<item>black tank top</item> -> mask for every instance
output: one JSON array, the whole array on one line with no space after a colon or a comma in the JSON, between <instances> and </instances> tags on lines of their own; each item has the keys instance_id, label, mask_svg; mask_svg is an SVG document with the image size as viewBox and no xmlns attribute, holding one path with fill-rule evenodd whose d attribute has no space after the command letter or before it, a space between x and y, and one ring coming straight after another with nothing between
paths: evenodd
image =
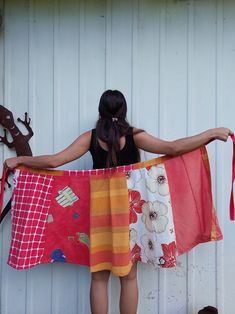
<instances>
[{"instance_id":1,"label":"black tank top","mask_svg":"<svg viewBox=\"0 0 235 314\"><path fill-rule=\"evenodd\" d=\"M130 128L130 129L128 133L125 138L125 143L124 147L120 150L119 160L118 165L126 165L138 162L139 160L139 156L138 149L135 144L133 137L133 128ZM90 146L89 150L92 156L93 162L93 169L97 169L106 168L107 152L107 151L102 148L99 144L98 139L97 141L96 129L92 129L92 134L91 139Z\"/></svg>"}]
</instances>

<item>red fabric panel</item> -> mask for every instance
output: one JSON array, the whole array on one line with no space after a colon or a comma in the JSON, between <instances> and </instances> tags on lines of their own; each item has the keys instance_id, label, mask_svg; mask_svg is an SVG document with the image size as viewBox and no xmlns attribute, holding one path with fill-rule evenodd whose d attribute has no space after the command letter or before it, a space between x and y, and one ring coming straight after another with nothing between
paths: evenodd
<instances>
[{"instance_id":1,"label":"red fabric panel","mask_svg":"<svg viewBox=\"0 0 235 314\"><path fill-rule=\"evenodd\" d=\"M77 264L85 265L89 265L89 243L83 243L84 235L89 241L90 218L89 220L90 203L89 196L90 198L89 177L88 175L86 176L54 176L54 183L52 193L51 205L49 211L48 221L46 225L45 236L46 239L45 244L44 254L42 259L42 263L61 261ZM65 187L69 187L74 192L78 198L74 203L75 204L65 207L61 206L56 200L56 198L59 194Z\"/></svg>"},{"instance_id":2,"label":"red fabric panel","mask_svg":"<svg viewBox=\"0 0 235 314\"><path fill-rule=\"evenodd\" d=\"M188 251L201 242L206 242L211 240L212 220L212 207L213 209L211 190L211 185L209 171L205 166L202 156L203 150L199 149L190 153L165 161L165 165L167 173L172 203L178 253L180 255Z\"/></svg>"},{"instance_id":3,"label":"red fabric panel","mask_svg":"<svg viewBox=\"0 0 235 314\"><path fill-rule=\"evenodd\" d=\"M51 175L40 176L39 174L32 175L28 172L24 172L19 177L17 181L17 188L15 188L13 193L14 197L14 207L12 217L12 238L8 261L9 265L17 269L23 269L32 267L41 262L41 258L44 250L46 221L51 200L51 192L53 179Z\"/></svg>"}]
</instances>

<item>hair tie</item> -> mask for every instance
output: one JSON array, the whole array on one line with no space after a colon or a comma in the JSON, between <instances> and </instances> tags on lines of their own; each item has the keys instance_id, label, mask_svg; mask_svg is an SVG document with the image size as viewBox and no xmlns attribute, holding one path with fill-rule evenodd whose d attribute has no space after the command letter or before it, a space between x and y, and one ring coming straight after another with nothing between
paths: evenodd
<instances>
[{"instance_id":1,"label":"hair tie","mask_svg":"<svg viewBox=\"0 0 235 314\"><path fill-rule=\"evenodd\" d=\"M114 117L112 117L112 120L113 122L118 121L118 118Z\"/></svg>"}]
</instances>

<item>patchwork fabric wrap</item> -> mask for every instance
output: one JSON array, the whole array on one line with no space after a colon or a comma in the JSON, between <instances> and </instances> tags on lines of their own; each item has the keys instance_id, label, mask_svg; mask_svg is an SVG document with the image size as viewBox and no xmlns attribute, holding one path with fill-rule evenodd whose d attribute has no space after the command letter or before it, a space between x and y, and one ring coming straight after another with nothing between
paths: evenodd
<instances>
[{"instance_id":1,"label":"patchwork fabric wrap","mask_svg":"<svg viewBox=\"0 0 235 314\"><path fill-rule=\"evenodd\" d=\"M197 150L177 157L165 156L136 164L106 169L93 170L63 171L41 170L26 168L17 168L14 173L14 188L12 198L12 238L8 262L9 265L17 269L25 269L42 263L61 262L72 263L89 266L91 271L110 270L117 276L124 276L129 272L133 263L138 261L165 268L176 266L176 257L192 249L196 245L203 242L223 239L217 220L212 198L210 170L206 149L204 146Z\"/></svg>"}]
</instances>

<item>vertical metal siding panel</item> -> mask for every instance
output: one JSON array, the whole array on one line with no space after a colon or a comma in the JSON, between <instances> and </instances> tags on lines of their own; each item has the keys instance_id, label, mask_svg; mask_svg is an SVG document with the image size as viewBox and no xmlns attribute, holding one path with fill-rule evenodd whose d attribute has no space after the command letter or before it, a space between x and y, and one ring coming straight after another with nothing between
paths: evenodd
<instances>
[{"instance_id":1,"label":"vertical metal siding panel","mask_svg":"<svg viewBox=\"0 0 235 314\"><path fill-rule=\"evenodd\" d=\"M117 89L122 91L127 101L128 111L128 119L130 120L131 116L132 92L131 94L132 80L132 34L133 20L132 2L121 0L122 1L107 0L107 9L106 38L106 89ZM110 312L112 314L118 313L119 309L119 302L118 297L120 290L120 286L117 278L111 277L109 288L110 296L111 296L109 304Z\"/></svg>"},{"instance_id":2,"label":"vertical metal siding panel","mask_svg":"<svg viewBox=\"0 0 235 314\"><path fill-rule=\"evenodd\" d=\"M132 124L137 127L142 128L154 135L158 134L158 117L159 69L159 49L160 13L161 5L152 0L144 1L135 1L133 11L134 16L133 23L133 35L132 62L133 66L132 83L132 97L133 101L132 108ZM150 267L139 263L138 270L139 294L140 292L138 313L158 313L158 292L159 288L158 283L158 271ZM143 158L151 158L152 154L143 154Z\"/></svg>"},{"instance_id":3,"label":"vertical metal siding panel","mask_svg":"<svg viewBox=\"0 0 235 314\"><path fill-rule=\"evenodd\" d=\"M223 214L223 229L224 235L222 256L223 260L223 281L224 296L223 313L234 314L234 300L235 290L234 286L235 270L234 227L235 228L234 222L229 221L229 216L228 212L229 204L229 196L231 185L231 161L232 149L231 144L223 145L222 143L218 147L220 150L219 158L218 162L222 163L217 178L218 189L221 199L219 205L220 205L220 209ZM225 0L224 3L223 29L222 64L221 80L222 90L221 101L218 105L218 115L217 113L218 124L228 126L235 132L235 125L234 121L235 113L235 95L234 84L235 80L234 76L235 70L235 40L234 36L235 22L235 6L234 1Z\"/></svg>"},{"instance_id":4,"label":"vertical metal siding panel","mask_svg":"<svg viewBox=\"0 0 235 314\"><path fill-rule=\"evenodd\" d=\"M75 139L76 135L78 120L77 122L78 110L78 90L77 92L78 78L77 68L78 64L78 18L77 20L78 12L79 5L73 1L66 2L54 1L54 53L53 57L54 81L53 89L54 99L54 152L58 152L70 144ZM58 314L68 312L72 314L77 313L77 294L78 290L77 271L77 265L73 265L53 264L53 288L54 292L52 301L53 305L53 313ZM65 165L71 169L72 165Z\"/></svg>"},{"instance_id":5,"label":"vertical metal siding panel","mask_svg":"<svg viewBox=\"0 0 235 314\"><path fill-rule=\"evenodd\" d=\"M56 0L55 5L54 32L54 123L55 127L54 144L54 152L64 149L68 145L76 138L79 124L78 119L78 69L79 47L79 4L76 0L71 0L67 2ZM67 165L71 170L71 165Z\"/></svg>"},{"instance_id":6,"label":"vertical metal siding panel","mask_svg":"<svg viewBox=\"0 0 235 314\"><path fill-rule=\"evenodd\" d=\"M84 121L83 110L84 99L85 95L84 90L84 82L83 78L86 68L84 64L85 56L84 42L85 36L85 0L79 0L79 21L78 44L79 49L78 54L78 68L77 66L78 74L78 117L77 115L78 123L78 129L79 135L82 131L82 122ZM84 266L78 268L77 279L78 283L77 300L77 313L86 314L90 313L89 289L90 285L90 277L89 270ZM78 164L81 169L85 169L85 155L83 159L79 159Z\"/></svg>"},{"instance_id":7,"label":"vertical metal siding panel","mask_svg":"<svg viewBox=\"0 0 235 314\"><path fill-rule=\"evenodd\" d=\"M163 107L161 116L162 126L162 136L173 139L181 136L185 136L187 122L186 121L187 105L186 101L187 91L187 6L182 1L175 1L167 1L166 14L166 44L165 51L167 62L165 65L165 102L160 105Z\"/></svg>"},{"instance_id":8,"label":"vertical metal siding panel","mask_svg":"<svg viewBox=\"0 0 235 314\"><path fill-rule=\"evenodd\" d=\"M53 265L53 296L52 300L53 304L53 309L52 313L59 314L69 313L70 314L77 314L77 302L82 296L82 291L79 295L79 299L77 300L78 285L77 270L78 265L64 265L60 263Z\"/></svg>"},{"instance_id":9,"label":"vertical metal siding panel","mask_svg":"<svg viewBox=\"0 0 235 314\"><path fill-rule=\"evenodd\" d=\"M81 1L80 28L80 61L79 65L80 77L79 85L80 101L80 109L79 113L80 127L80 133L87 131L89 129L94 128L96 120L98 119L98 106L100 97L105 88L105 30L107 14L106 13L106 4L104 0L102 0L97 3L97 1L89 0L91 1ZM90 154L86 154L81 160L83 168L89 168L92 166Z\"/></svg>"},{"instance_id":10,"label":"vertical metal siding panel","mask_svg":"<svg viewBox=\"0 0 235 314\"><path fill-rule=\"evenodd\" d=\"M133 99L132 122L135 126L145 129L150 133L157 136L158 128L159 93L159 79L160 39L159 41L160 33L160 20L161 4L151 0L147 1L139 1L135 25L136 31L136 35L134 36L133 51L133 85L132 89ZM145 156L149 158L153 157L153 154L147 153Z\"/></svg>"},{"instance_id":11,"label":"vertical metal siding panel","mask_svg":"<svg viewBox=\"0 0 235 314\"><path fill-rule=\"evenodd\" d=\"M3 28L3 24L0 28L0 83L1 81L0 88L0 104L2 105L4 102L4 97L3 93L4 85L3 86L4 78L4 35ZM2 283L3 285L2 276L3 254L3 245L2 247L3 239L3 234L2 225L0 225L0 312L2 312L2 304L1 299L3 288ZM0 1L0 12L3 18L4 10L4 5L3 1ZM3 146L4 145L0 144L0 157L2 161L4 157L3 150ZM1 135L2 137L3 133L2 127L0 129ZM1 166L0 171L2 171L2 167Z\"/></svg>"},{"instance_id":12,"label":"vertical metal siding panel","mask_svg":"<svg viewBox=\"0 0 235 314\"><path fill-rule=\"evenodd\" d=\"M110 84L111 80L111 70L110 65L111 63L112 51L111 47L112 41L112 0L106 0L106 5L105 16L106 14L105 23L105 89L108 89L108 84Z\"/></svg>"},{"instance_id":13,"label":"vertical metal siding panel","mask_svg":"<svg viewBox=\"0 0 235 314\"><path fill-rule=\"evenodd\" d=\"M1 0L0 3L0 12L2 20L2 23L0 29L0 83L0 104L2 105L4 101L4 38L4 21L5 23L4 14L4 0ZM0 146L1 148L2 146L2 145Z\"/></svg>"},{"instance_id":14,"label":"vertical metal siding panel","mask_svg":"<svg viewBox=\"0 0 235 314\"><path fill-rule=\"evenodd\" d=\"M127 101L128 107L128 118L130 121L131 115L131 108L132 100L131 98L132 60L132 2L123 0L119 1L108 1L108 8L112 16L108 18L111 23L107 26L111 29L107 29L109 37L106 39L111 41L109 44L108 42L106 47L111 50L108 53L108 62L106 62L106 89L117 89L123 92Z\"/></svg>"},{"instance_id":15,"label":"vertical metal siding panel","mask_svg":"<svg viewBox=\"0 0 235 314\"><path fill-rule=\"evenodd\" d=\"M13 1L7 4L5 12L6 16L5 21L6 36L5 47L5 88L4 105L13 111L15 119L20 116L27 110L28 98L27 86L23 83L28 80L27 53L24 48L28 46L27 29L27 1ZM10 217L8 216L4 222L2 227L3 235L2 280L2 313L13 313L20 314L25 312L26 284L27 272L19 272L10 268L6 263L7 261L11 236ZM14 152L10 152L8 149L4 148L5 151L4 158L14 156ZM25 132L25 129L19 123L19 127ZM17 299L17 306L12 300L13 299ZM9 199L9 190L7 199Z\"/></svg>"},{"instance_id":16,"label":"vertical metal siding panel","mask_svg":"<svg viewBox=\"0 0 235 314\"><path fill-rule=\"evenodd\" d=\"M0 83L0 104L3 105L4 103L4 1L2 0L0 2L0 11L3 19L2 23L3 23L1 27L0 28ZM0 313L3 313L4 309L3 307L4 305L2 301L3 300L4 292L5 284L4 286L3 275L3 265L5 261L3 259L3 243L4 239L3 232L3 224L1 224L0 227ZM4 145L0 144L0 159L4 161ZM0 128L1 136L3 136L3 129L2 127ZM1 165L0 171L2 171L2 167Z\"/></svg>"},{"instance_id":17,"label":"vertical metal siding panel","mask_svg":"<svg viewBox=\"0 0 235 314\"><path fill-rule=\"evenodd\" d=\"M158 122L158 136L163 139L163 132L164 120L163 122L164 107L166 103L167 89L167 75L166 70L167 62L167 58L166 54L167 46L167 0L161 0L160 21L160 35L159 41L160 39L159 74L159 99ZM166 290L165 292L166 286L166 272L161 268L158 272L158 287L159 285L158 293L158 314L162 313L163 314L165 313L166 300L165 298Z\"/></svg>"},{"instance_id":18,"label":"vertical metal siding panel","mask_svg":"<svg viewBox=\"0 0 235 314\"><path fill-rule=\"evenodd\" d=\"M159 138L163 138L163 127L164 123L162 117L163 117L164 107L166 103L167 83L166 67L167 63L166 51L167 47L167 25L166 21L167 11L167 0L161 0L160 18L159 43L159 78L158 109L158 134ZM166 272L162 269L158 269L158 288L159 286L158 293L158 314L164 314L166 301L165 300L166 278Z\"/></svg>"},{"instance_id":19,"label":"vertical metal siding panel","mask_svg":"<svg viewBox=\"0 0 235 314\"><path fill-rule=\"evenodd\" d=\"M84 55L83 56L83 66L81 70L81 74L83 82L84 101L81 105L83 110L81 113L81 131L83 132L90 128L94 127L95 123L98 118L98 106L100 97L104 90L105 86L105 30L106 8L106 4L104 0L100 0L98 3L94 0L85 1L84 8L84 26L83 43L82 41Z\"/></svg>"},{"instance_id":20,"label":"vertical metal siding panel","mask_svg":"<svg viewBox=\"0 0 235 314\"><path fill-rule=\"evenodd\" d=\"M31 143L31 147L34 155L53 152L53 135L51 125L53 125L53 101L51 89L53 83L52 78L52 47L51 43L53 38L52 33L52 25L49 21L53 16L52 3L45 4L46 2L30 0L29 5L28 31L29 47L25 47L28 51L28 81L23 83L28 86L29 111L32 122L32 126L34 133ZM43 313L47 314L51 314L51 281L52 269L50 265L41 265L27 271L27 288L26 309L25 313L30 314L39 314Z\"/></svg>"},{"instance_id":21,"label":"vertical metal siding panel","mask_svg":"<svg viewBox=\"0 0 235 314\"><path fill-rule=\"evenodd\" d=\"M193 73L194 77L193 84L193 97L190 105L189 128L189 133L193 134L215 126L216 111L215 104L216 100L215 95L216 55L216 1L198 1L194 3L194 49L193 56L194 62ZM197 311L204 306L208 304L216 306L216 257L215 244L210 243L197 246L194 251L195 256L193 264L188 267L193 267L195 272L195 310ZM215 181L215 144L213 143L207 147L210 154L210 158L213 182Z\"/></svg>"},{"instance_id":22,"label":"vertical metal siding panel","mask_svg":"<svg viewBox=\"0 0 235 314\"><path fill-rule=\"evenodd\" d=\"M132 109L134 106L135 110L131 110L131 121L132 124L137 126L139 121L139 111L140 107L139 100L140 90L139 63L139 56L140 58L139 49L139 30L140 8L140 1L138 0L133 0L132 9L132 62L131 66L132 70L131 75L131 97L132 101L131 105L131 109Z\"/></svg>"},{"instance_id":23,"label":"vertical metal siding panel","mask_svg":"<svg viewBox=\"0 0 235 314\"><path fill-rule=\"evenodd\" d=\"M42 314L40 313L51 314L51 301L52 303L51 294L51 265L40 265L36 267L28 270L27 271L27 297L25 301L26 303L26 308L25 312L21 312L20 314ZM14 314L14 311L7 313L8 314Z\"/></svg>"},{"instance_id":24,"label":"vertical metal siding panel","mask_svg":"<svg viewBox=\"0 0 235 314\"><path fill-rule=\"evenodd\" d=\"M227 125L226 121L221 120L221 104L223 108L223 75L222 77L223 69L223 31L224 33L223 24L223 15L224 5L223 0L217 0L217 11L216 36L216 41L217 45L216 50L216 126L222 125L222 122ZM224 192L224 186L225 180L223 168L225 168L222 165L224 161L223 155L224 147L224 143L216 143L216 171L215 175L216 181L215 196L215 200L217 211L218 219L219 219L222 230L224 230L224 220L228 218L228 208L222 208L226 202L226 196ZM216 303L220 314L221 313L225 313L224 302L225 295L224 294L225 290L224 289L224 241L220 241L216 246Z\"/></svg>"},{"instance_id":25,"label":"vertical metal siding panel","mask_svg":"<svg viewBox=\"0 0 235 314\"><path fill-rule=\"evenodd\" d=\"M112 79L113 75L116 76L112 66L113 60L113 0L106 0L106 13L105 36L105 90L110 89L119 89L122 91L117 85L113 83ZM110 277L108 288L109 300L109 314L115 314L118 310L119 306L118 301L118 297L120 294L120 286L115 278ZM126 104L128 105L128 114L130 111L130 104ZM127 96L124 94L125 98ZM127 101L128 103L128 98Z\"/></svg>"},{"instance_id":26,"label":"vertical metal siding panel","mask_svg":"<svg viewBox=\"0 0 235 314\"><path fill-rule=\"evenodd\" d=\"M86 73L86 68L84 62L86 60L85 55L84 40L85 42L85 0L80 0L79 3L79 32L78 36L79 40L79 52L78 73L78 92L79 100L78 105L79 103L78 122L78 127L79 135L82 131L81 124L84 118L83 114L84 112L83 105L84 107L85 101L85 91L84 93L85 86L84 73ZM79 159L78 163L81 169L85 168L86 159L82 157L83 158Z\"/></svg>"},{"instance_id":27,"label":"vertical metal siding panel","mask_svg":"<svg viewBox=\"0 0 235 314\"><path fill-rule=\"evenodd\" d=\"M164 88L162 100L160 104L161 120L160 132L162 138L166 138L172 140L186 135L187 125L187 30L188 12L186 2L176 1L166 1L165 40L165 62L163 66L164 75L163 88ZM187 292L186 281L186 256L181 256L178 261L178 267L173 270L160 270L161 279L158 287L164 291L159 297L159 313L163 314L186 313L186 296Z\"/></svg>"},{"instance_id":28,"label":"vertical metal siding panel","mask_svg":"<svg viewBox=\"0 0 235 314\"><path fill-rule=\"evenodd\" d=\"M79 54L79 118L78 116L80 133L92 128L93 128L98 117L98 109L99 99L105 87L105 39L106 5L104 0L98 2L94 0L80 1L80 11ZM84 267L79 267L78 279L78 313L82 313L86 314L90 313L89 295L90 281L90 276L89 269ZM79 165L83 168L91 168L92 166L90 155L86 154L80 161Z\"/></svg>"},{"instance_id":29,"label":"vertical metal siding panel","mask_svg":"<svg viewBox=\"0 0 235 314\"><path fill-rule=\"evenodd\" d=\"M194 78L193 74L194 64L194 59L193 55L194 51L194 0L191 0L188 7L188 32L187 45L188 43L187 52L187 136L191 131L191 124L190 122L192 117L191 112L191 106L193 102L193 92ZM187 293L187 298L186 313L196 313L195 306L195 299L196 297L194 292L195 288L195 278L196 274L194 266L195 260L195 250L191 250L187 255L187 275L186 279Z\"/></svg>"},{"instance_id":30,"label":"vertical metal siding panel","mask_svg":"<svg viewBox=\"0 0 235 314\"><path fill-rule=\"evenodd\" d=\"M34 67L35 73L35 101L34 114L36 118L34 121L34 128L35 132L34 139L36 144L34 148L34 155L52 153L54 144L53 141L53 78L54 80L53 71L53 27L54 5L52 0L49 1L45 0L40 1L38 0L34 0L34 37L31 39L34 41L35 63Z\"/></svg>"}]
</instances>

